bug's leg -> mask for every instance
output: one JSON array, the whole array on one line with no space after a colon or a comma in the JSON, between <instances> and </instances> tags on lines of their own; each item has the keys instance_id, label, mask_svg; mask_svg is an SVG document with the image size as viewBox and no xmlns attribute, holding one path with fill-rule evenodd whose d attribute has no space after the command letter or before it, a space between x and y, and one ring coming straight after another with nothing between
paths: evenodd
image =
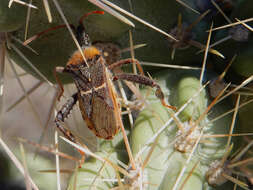
<instances>
[{"instance_id":1,"label":"bug's leg","mask_svg":"<svg viewBox=\"0 0 253 190\"><path fill-rule=\"evenodd\" d=\"M120 67L125 64L135 63L137 66L141 74L141 75L145 75L144 74L143 70L138 60L130 58L126 59L124 59L116 62L112 64L107 67L109 70L112 70L117 67Z\"/></svg>"},{"instance_id":2,"label":"bug's leg","mask_svg":"<svg viewBox=\"0 0 253 190\"><path fill-rule=\"evenodd\" d=\"M115 73L121 74L119 73L124 73L120 68L120 67L125 64L137 63L136 64L138 67L138 69L141 75L144 76L144 73L142 68L138 60L130 58L126 59L124 59L116 62L108 66L107 67L107 68ZM137 98L138 99L143 101L144 103L144 100L137 87L131 83L127 81L125 81L125 83L132 92L134 93ZM118 70L114 72L114 70L115 68L119 68Z\"/></svg>"},{"instance_id":3,"label":"bug's leg","mask_svg":"<svg viewBox=\"0 0 253 190\"><path fill-rule=\"evenodd\" d=\"M164 105L165 107L175 110L177 109L173 106L167 105L165 102L164 95L162 91L160 86L153 80L145 76L143 76L132 74L125 73L123 74L119 74L114 76L113 78L114 82L116 80L125 80L141 84L153 87L157 88L156 89L155 95L159 98L163 106Z\"/></svg>"},{"instance_id":4,"label":"bug's leg","mask_svg":"<svg viewBox=\"0 0 253 190\"><path fill-rule=\"evenodd\" d=\"M78 99L78 96L76 92L75 94L73 94L71 98L67 100L67 102L63 105L61 109L57 114L55 120L56 127L61 131L66 138L73 142L82 146L84 145L80 143L79 143L75 136L71 133L71 131L62 126L61 123L62 122L67 118L70 113L70 112L73 108L73 107L76 103ZM81 164L82 162L83 164L85 153L77 149L80 153L82 156Z\"/></svg>"},{"instance_id":5,"label":"bug's leg","mask_svg":"<svg viewBox=\"0 0 253 190\"><path fill-rule=\"evenodd\" d=\"M67 129L63 127L60 123L64 121L68 116L73 108L73 107L76 103L78 99L77 97L77 93L74 93L71 98L67 100L67 101L58 112L55 119L55 123L57 127L64 135L67 138L71 141L75 143L77 143L77 141L73 134Z\"/></svg>"},{"instance_id":6,"label":"bug's leg","mask_svg":"<svg viewBox=\"0 0 253 190\"><path fill-rule=\"evenodd\" d=\"M121 107L125 108L129 108L131 110L141 110L142 106L143 108L143 103L140 101L139 100L135 101L129 101L126 103L121 99L119 99L119 102L121 102Z\"/></svg>"},{"instance_id":7,"label":"bug's leg","mask_svg":"<svg viewBox=\"0 0 253 190\"><path fill-rule=\"evenodd\" d=\"M58 76L57 73L62 73L64 69L64 67L57 67L55 68L53 73L56 81L59 86L59 88L60 90L58 95L57 96L58 101L59 101L64 92L64 90L63 85Z\"/></svg>"},{"instance_id":8,"label":"bug's leg","mask_svg":"<svg viewBox=\"0 0 253 190\"><path fill-rule=\"evenodd\" d=\"M64 67L55 67L54 71L53 73L56 81L59 86L60 90L60 91L57 98L58 100L59 101L64 92L64 90L63 85L58 76L57 73L64 73L62 72L66 73L70 73L70 71Z\"/></svg>"}]
</instances>

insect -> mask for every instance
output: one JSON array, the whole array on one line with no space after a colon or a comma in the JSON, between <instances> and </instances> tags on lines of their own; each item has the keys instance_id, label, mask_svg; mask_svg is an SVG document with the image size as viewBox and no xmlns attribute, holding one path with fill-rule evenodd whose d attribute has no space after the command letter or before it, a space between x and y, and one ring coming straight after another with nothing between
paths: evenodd
<instances>
[{"instance_id":1,"label":"insect","mask_svg":"<svg viewBox=\"0 0 253 190\"><path fill-rule=\"evenodd\" d=\"M55 67L55 73L68 73L72 76L76 86L77 92L72 95L62 107L60 111L56 114L55 123L58 129L71 141L79 144L75 136L67 129L60 124L68 117L74 105L79 101L79 106L82 116L88 127L97 137L109 140L115 136L119 130L121 123L122 123L121 116L120 102L118 100L118 95L113 83L115 80L125 80L157 88L156 89L156 95L161 101L163 105L169 108L175 109L174 107L166 104L164 100L164 95L159 85L153 80L145 76L127 73L113 74L111 71L115 68L120 67L123 65L135 62L139 65L138 61L134 59L126 59L120 60L110 65L106 65L106 61L100 50L94 46L92 46L88 35L85 31L82 21L87 16L94 13L102 13L97 11L93 11L82 16L76 29L72 26L71 26L82 49L82 53L79 50L75 51L67 63L65 67ZM63 88L60 81L56 78L62 89L61 96L63 92ZM83 57L82 54L84 55L85 61Z\"/></svg>"},{"instance_id":2,"label":"insect","mask_svg":"<svg viewBox=\"0 0 253 190\"><path fill-rule=\"evenodd\" d=\"M134 62L138 63L138 61L133 59L123 59L106 67L106 62L100 51L95 47L91 45L88 34L87 35L81 21L76 31L76 36L79 43L82 48L83 53L87 61L87 65L86 65L80 52L76 50L65 67L57 67L55 72L63 73L63 72L71 74L75 83L77 90L57 114L55 121L57 127L72 141L76 142L74 136L60 124L69 114L75 104L79 101L79 106L82 116L86 123L89 129L91 129L97 137L105 139L112 139L119 130L121 121L121 113L120 104L117 99L118 95L114 86L113 81L118 80L125 80L153 87L156 87L156 95L166 107L174 109L174 107L167 105L164 100L164 95L159 85L153 80L144 76L126 73L120 74L114 74L110 71L117 67Z\"/></svg>"}]
</instances>

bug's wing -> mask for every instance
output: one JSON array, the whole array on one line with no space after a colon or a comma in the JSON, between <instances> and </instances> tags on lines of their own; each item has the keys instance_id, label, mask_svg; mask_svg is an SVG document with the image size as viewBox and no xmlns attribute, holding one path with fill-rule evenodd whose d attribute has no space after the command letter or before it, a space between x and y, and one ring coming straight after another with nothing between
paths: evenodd
<instances>
[{"instance_id":1,"label":"bug's wing","mask_svg":"<svg viewBox=\"0 0 253 190\"><path fill-rule=\"evenodd\" d=\"M90 117L92 107L91 103L92 95L90 94L82 95L79 93L78 95L79 105L82 116L86 123L89 129L94 130L94 125L91 120Z\"/></svg>"},{"instance_id":2,"label":"bug's wing","mask_svg":"<svg viewBox=\"0 0 253 190\"><path fill-rule=\"evenodd\" d=\"M79 100L79 104L83 119L84 119L89 129L93 131L95 135L101 138L106 139L112 139L115 134L116 134L118 130L118 126L113 107L110 101L112 100L109 100L110 103L108 105L108 100L105 101L104 97L98 96L98 95L94 93L89 98L88 95L82 95ZM90 99L91 97L91 101L87 101Z\"/></svg>"},{"instance_id":3,"label":"bug's wing","mask_svg":"<svg viewBox=\"0 0 253 190\"><path fill-rule=\"evenodd\" d=\"M101 84L101 86L96 88L96 93L93 93L92 102L92 104L91 119L94 124L96 131L96 135L100 137L105 139L109 139L113 138L116 134L122 122L121 119L121 110L118 103L117 98L117 93L111 80L111 76L109 71L104 67L104 77L103 82L105 83Z\"/></svg>"},{"instance_id":4,"label":"bug's wing","mask_svg":"<svg viewBox=\"0 0 253 190\"><path fill-rule=\"evenodd\" d=\"M95 134L99 137L106 139L112 139L113 137L117 132L119 127L117 119L115 115L115 111L114 111L113 107L109 106L101 97L97 96L93 96L92 101L92 105L91 120L94 125Z\"/></svg>"}]
</instances>

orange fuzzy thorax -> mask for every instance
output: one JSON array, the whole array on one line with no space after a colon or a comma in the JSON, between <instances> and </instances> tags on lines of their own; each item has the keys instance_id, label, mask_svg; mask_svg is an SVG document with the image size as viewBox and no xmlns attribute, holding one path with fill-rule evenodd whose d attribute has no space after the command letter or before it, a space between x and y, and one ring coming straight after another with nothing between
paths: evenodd
<instances>
[{"instance_id":1,"label":"orange fuzzy thorax","mask_svg":"<svg viewBox=\"0 0 253 190\"><path fill-rule=\"evenodd\" d=\"M83 49L83 53L86 59L86 60L91 59L95 56L101 54L99 50L96 47L92 46L91 47L85 48ZM75 65L80 64L84 62L83 58L79 50L77 50L72 56L69 60L67 64L68 65Z\"/></svg>"}]
</instances>

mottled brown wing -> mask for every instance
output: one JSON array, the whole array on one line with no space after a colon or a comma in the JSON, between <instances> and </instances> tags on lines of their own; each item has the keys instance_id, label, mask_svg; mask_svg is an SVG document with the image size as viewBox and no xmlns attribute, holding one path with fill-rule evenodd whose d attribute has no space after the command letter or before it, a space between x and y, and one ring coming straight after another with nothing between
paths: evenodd
<instances>
[{"instance_id":1,"label":"mottled brown wing","mask_svg":"<svg viewBox=\"0 0 253 190\"><path fill-rule=\"evenodd\" d=\"M90 103L91 103L92 94L82 95L79 93L78 92L78 96L79 106L82 116L86 123L86 124L90 130L91 129L94 133L95 132L94 127L94 125L90 119L90 117L92 106Z\"/></svg>"},{"instance_id":2,"label":"mottled brown wing","mask_svg":"<svg viewBox=\"0 0 253 190\"><path fill-rule=\"evenodd\" d=\"M95 132L98 137L106 139L112 139L115 135L117 132L119 127L118 122L115 115L114 108L109 106L102 98L95 95L94 95L92 99L92 105L91 120L94 125Z\"/></svg>"},{"instance_id":3,"label":"mottled brown wing","mask_svg":"<svg viewBox=\"0 0 253 190\"><path fill-rule=\"evenodd\" d=\"M103 73L103 79L97 80L94 79L95 83L92 85L94 86L92 90L84 91L79 91L79 103L80 109L82 113L83 118L88 126L94 133L97 136L104 139L112 139L117 133L120 126L121 120L121 111L118 104L117 99L117 93L111 80L111 77L109 71L107 71L105 67L102 66L103 70L102 75ZM97 73L100 77L101 74Z\"/></svg>"}]
</instances>

